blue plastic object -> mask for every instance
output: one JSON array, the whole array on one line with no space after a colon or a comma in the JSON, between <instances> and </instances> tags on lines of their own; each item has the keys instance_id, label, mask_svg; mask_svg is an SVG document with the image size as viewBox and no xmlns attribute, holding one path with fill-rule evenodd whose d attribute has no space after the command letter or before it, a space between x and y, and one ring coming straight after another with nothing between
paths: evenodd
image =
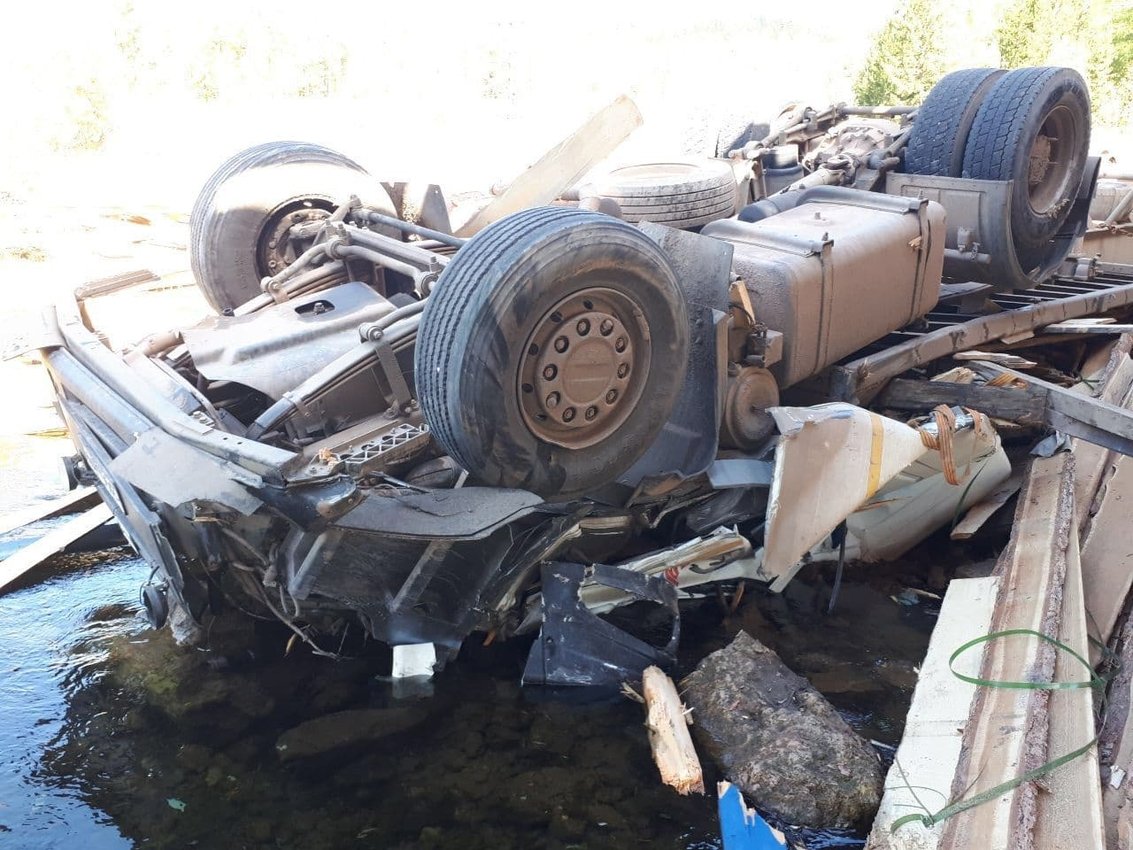
<instances>
[{"instance_id":1,"label":"blue plastic object","mask_svg":"<svg viewBox=\"0 0 1133 850\"><path fill-rule=\"evenodd\" d=\"M743 798L737 787L727 782L721 782L718 787L718 810L724 850L783 850L787 846L780 841L765 820L756 812L745 805Z\"/></svg>"}]
</instances>

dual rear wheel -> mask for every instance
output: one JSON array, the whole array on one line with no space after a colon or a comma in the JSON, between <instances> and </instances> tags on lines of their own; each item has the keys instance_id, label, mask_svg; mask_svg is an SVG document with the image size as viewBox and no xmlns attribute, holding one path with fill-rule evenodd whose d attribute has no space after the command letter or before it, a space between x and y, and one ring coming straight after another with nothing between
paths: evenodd
<instances>
[{"instance_id":1,"label":"dual rear wheel","mask_svg":"<svg viewBox=\"0 0 1133 850\"><path fill-rule=\"evenodd\" d=\"M967 69L948 74L937 83L918 110L905 154L905 168L909 173L1013 182L1010 227L1016 252L1024 264L1040 255L1068 218L1085 170L1090 134L1090 104L1086 84L1078 73L1065 67L1034 67L1005 71L987 68Z\"/></svg>"}]
</instances>

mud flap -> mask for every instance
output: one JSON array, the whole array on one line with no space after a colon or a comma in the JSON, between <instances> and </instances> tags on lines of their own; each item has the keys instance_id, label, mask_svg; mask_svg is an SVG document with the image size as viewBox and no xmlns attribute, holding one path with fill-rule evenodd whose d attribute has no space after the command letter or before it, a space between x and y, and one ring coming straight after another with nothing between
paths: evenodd
<instances>
[{"instance_id":1,"label":"mud flap","mask_svg":"<svg viewBox=\"0 0 1133 850\"><path fill-rule=\"evenodd\" d=\"M551 563L542 567L542 600L543 624L539 637L531 648L522 678L523 684L608 686L639 678L646 667L654 665L667 669L674 665L680 630L679 612L675 587L662 577L650 577L606 565L585 566L573 563ZM666 608L673 617L671 638L663 648L653 646L591 613L580 600L580 588L584 581L617 589L632 595L635 600L653 602Z\"/></svg>"}]
</instances>

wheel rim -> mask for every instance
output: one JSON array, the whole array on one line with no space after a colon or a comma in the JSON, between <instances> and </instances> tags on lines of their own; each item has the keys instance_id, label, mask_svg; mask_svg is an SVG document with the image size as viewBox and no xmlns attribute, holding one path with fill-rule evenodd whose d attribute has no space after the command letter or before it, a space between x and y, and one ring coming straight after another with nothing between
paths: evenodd
<instances>
[{"instance_id":1,"label":"wheel rim","mask_svg":"<svg viewBox=\"0 0 1133 850\"><path fill-rule=\"evenodd\" d=\"M1056 106L1045 117L1029 151L1027 179L1029 203L1035 213L1044 214L1061 205L1073 192L1074 187L1068 185L1072 174L1072 162L1079 145L1079 127L1071 110L1065 106Z\"/></svg>"},{"instance_id":2,"label":"wheel rim","mask_svg":"<svg viewBox=\"0 0 1133 850\"><path fill-rule=\"evenodd\" d=\"M572 449L586 448L605 439L625 421L636 405L648 376L651 346L649 327L640 306L626 294L608 288L594 287L578 291L556 303L536 324L525 344L519 366L517 395L523 420L534 436L541 440Z\"/></svg>"},{"instance_id":3,"label":"wheel rim","mask_svg":"<svg viewBox=\"0 0 1133 850\"><path fill-rule=\"evenodd\" d=\"M328 219L334 210L334 205L330 200L311 197L290 202L274 210L261 229L256 248L257 271L261 277L276 275L297 258L297 254L289 233L294 225Z\"/></svg>"}]
</instances>

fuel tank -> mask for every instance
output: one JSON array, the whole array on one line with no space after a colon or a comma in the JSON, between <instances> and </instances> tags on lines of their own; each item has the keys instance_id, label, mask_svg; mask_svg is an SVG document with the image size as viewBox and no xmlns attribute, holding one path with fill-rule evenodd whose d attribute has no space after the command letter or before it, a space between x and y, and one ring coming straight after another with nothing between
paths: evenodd
<instances>
[{"instance_id":1,"label":"fuel tank","mask_svg":"<svg viewBox=\"0 0 1133 850\"><path fill-rule=\"evenodd\" d=\"M783 358L770 368L780 387L787 387L813 375L869 343L924 316L938 301L945 243L945 211L937 202L834 187L817 190L773 196L792 206L758 221L722 220L705 226L702 233L728 242L734 246L733 271L746 285L757 320L783 335Z\"/></svg>"}]
</instances>

